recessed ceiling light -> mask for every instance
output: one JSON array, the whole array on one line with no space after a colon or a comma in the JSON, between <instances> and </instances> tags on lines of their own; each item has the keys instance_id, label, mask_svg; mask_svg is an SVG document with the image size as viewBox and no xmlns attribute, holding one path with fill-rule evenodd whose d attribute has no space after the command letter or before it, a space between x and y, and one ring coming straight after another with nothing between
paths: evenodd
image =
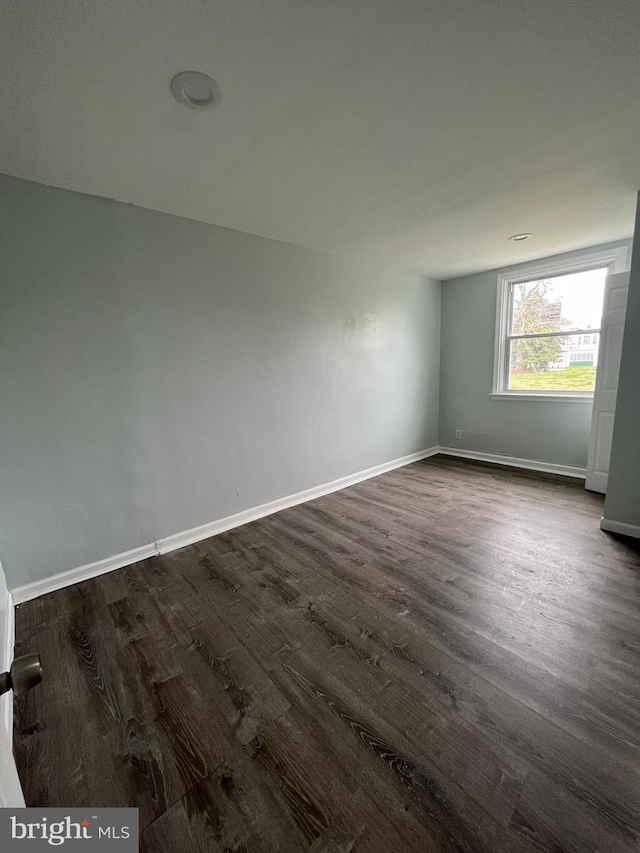
<instances>
[{"instance_id":1,"label":"recessed ceiling light","mask_svg":"<svg viewBox=\"0 0 640 853\"><path fill-rule=\"evenodd\" d=\"M516 234L508 238L510 241L517 242L523 242L532 238L533 234L526 232L522 233Z\"/></svg>"},{"instance_id":2,"label":"recessed ceiling light","mask_svg":"<svg viewBox=\"0 0 640 853\"><path fill-rule=\"evenodd\" d=\"M171 91L176 100L183 105L195 110L208 110L216 107L222 102L222 93L218 84L210 77L204 73L192 71L184 71L175 75L171 81Z\"/></svg>"}]
</instances>

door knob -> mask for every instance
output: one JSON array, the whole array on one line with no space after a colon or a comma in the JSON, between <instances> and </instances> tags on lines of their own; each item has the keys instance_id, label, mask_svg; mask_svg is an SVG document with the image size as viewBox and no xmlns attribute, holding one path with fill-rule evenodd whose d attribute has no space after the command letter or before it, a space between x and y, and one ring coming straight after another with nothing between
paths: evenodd
<instances>
[{"instance_id":1,"label":"door knob","mask_svg":"<svg viewBox=\"0 0 640 853\"><path fill-rule=\"evenodd\" d=\"M10 671L0 674L0 696L12 689L16 695L20 695L28 691L41 682L43 676L41 663L39 654L35 653L22 656L15 659L11 665Z\"/></svg>"}]
</instances>

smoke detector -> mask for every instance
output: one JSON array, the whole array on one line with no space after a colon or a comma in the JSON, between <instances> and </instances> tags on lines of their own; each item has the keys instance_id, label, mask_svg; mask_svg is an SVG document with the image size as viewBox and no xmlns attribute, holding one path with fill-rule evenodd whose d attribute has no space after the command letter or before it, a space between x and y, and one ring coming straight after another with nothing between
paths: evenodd
<instances>
[{"instance_id":1,"label":"smoke detector","mask_svg":"<svg viewBox=\"0 0 640 853\"><path fill-rule=\"evenodd\" d=\"M184 71L175 75L171 81L170 88L175 99L181 104L191 109L198 110L210 110L218 106L222 100L222 92L217 82L207 75L201 72L191 71Z\"/></svg>"}]
</instances>

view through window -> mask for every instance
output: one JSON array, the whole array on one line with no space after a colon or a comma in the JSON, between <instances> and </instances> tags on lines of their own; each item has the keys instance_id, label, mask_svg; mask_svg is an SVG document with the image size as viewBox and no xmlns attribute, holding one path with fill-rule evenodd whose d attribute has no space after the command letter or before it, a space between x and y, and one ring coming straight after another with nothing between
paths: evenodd
<instances>
[{"instance_id":1,"label":"view through window","mask_svg":"<svg viewBox=\"0 0 640 853\"><path fill-rule=\"evenodd\" d=\"M526 391L556 391L589 393L594 391L600 338L600 328L605 279L609 271L607 267L511 284L508 338L508 389Z\"/></svg>"}]
</instances>

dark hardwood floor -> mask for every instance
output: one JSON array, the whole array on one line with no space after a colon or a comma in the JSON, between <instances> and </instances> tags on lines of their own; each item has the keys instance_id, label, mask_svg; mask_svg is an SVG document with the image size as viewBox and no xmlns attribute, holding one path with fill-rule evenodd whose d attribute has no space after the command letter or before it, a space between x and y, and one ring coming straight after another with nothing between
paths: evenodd
<instances>
[{"instance_id":1,"label":"dark hardwood floor","mask_svg":"<svg viewBox=\"0 0 640 853\"><path fill-rule=\"evenodd\" d=\"M398 851L557 853L637 853L640 843L640 561L638 545L603 534L598 527L604 501L574 481L438 457L400 469L167 555L154 558L25 604L17 609L18 653L41 651L46 681L16 704L15 752L28 806L139 806L142 850L151 853L207 851L366 853Z\"/></svg>"}]
</instances>

